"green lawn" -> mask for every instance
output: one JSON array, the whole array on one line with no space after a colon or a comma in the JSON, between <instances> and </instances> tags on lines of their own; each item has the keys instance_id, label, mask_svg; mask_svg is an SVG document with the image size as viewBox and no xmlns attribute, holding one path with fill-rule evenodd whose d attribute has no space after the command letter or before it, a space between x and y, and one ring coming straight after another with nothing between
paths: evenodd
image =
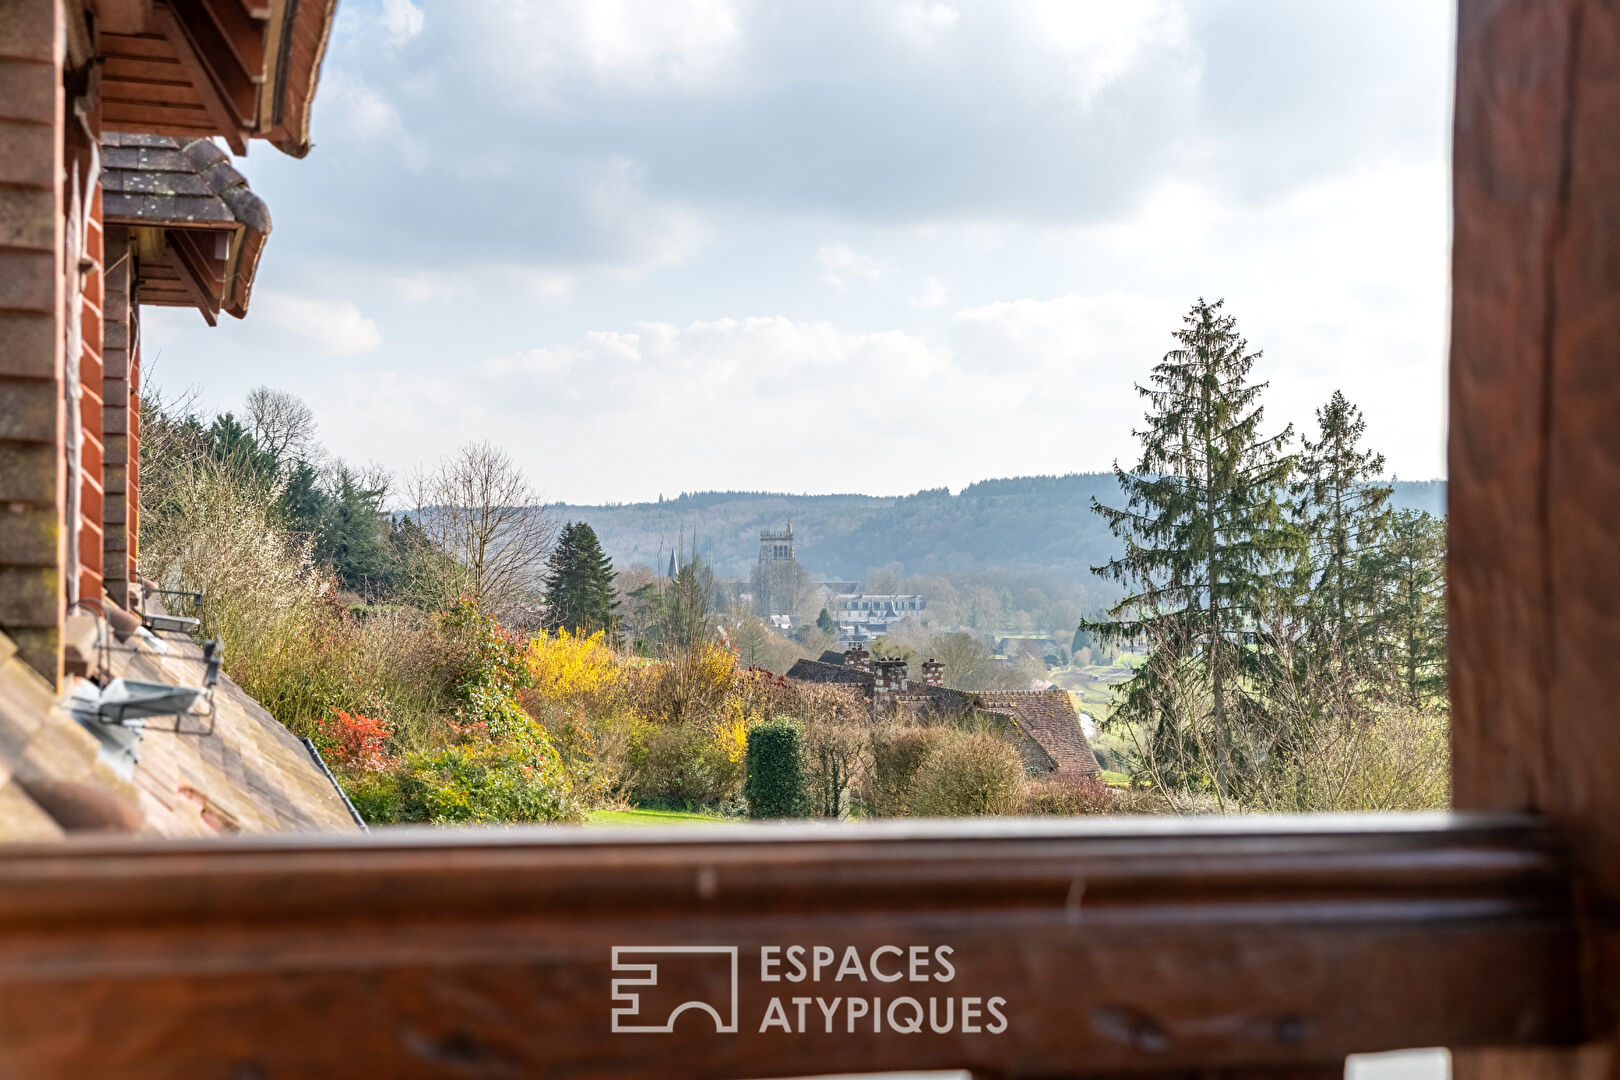
<instances>
[{"instance_id":1,"label":"green lawn","mask_svg":"<svg viewBox=\"0 0 1620 1080\"><path fill-rule=\"evenodd\" d=\"M721 824L725 819L717 815L691 812L638 808L630 810L598 810L591 813L586 824L591 825L616 826L702 825Z\"/></svg>"}]
</instances>

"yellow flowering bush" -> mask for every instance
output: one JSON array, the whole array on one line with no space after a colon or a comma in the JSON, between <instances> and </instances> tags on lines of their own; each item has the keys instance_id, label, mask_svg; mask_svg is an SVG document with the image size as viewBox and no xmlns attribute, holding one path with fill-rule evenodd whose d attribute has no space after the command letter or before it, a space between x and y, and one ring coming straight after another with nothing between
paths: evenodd
<instances>
[{"instance_id":1,"label":"yellow flowering bush","mask_svg":"<svg viewBox=\"0 0 1620 1080\"><path fill-rule=\"evenodd\" d=\"M537 634L529 642L525 656L535 696L549 702L589 703L618 692L623 682L615 652L608 645L602 632L587 635L572 635L564 628L555 635Z\"/></svg>"}]
</instances>

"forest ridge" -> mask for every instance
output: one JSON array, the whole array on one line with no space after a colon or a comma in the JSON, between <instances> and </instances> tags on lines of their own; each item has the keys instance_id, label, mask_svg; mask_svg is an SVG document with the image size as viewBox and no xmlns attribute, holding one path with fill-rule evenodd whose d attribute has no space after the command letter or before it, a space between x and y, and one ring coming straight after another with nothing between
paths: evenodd
<instances>
[{"instance_id":1,"label":"forest ridge","mask_svg":"<svg viewBox=\"0 0 1620 1080\"><path fill-rule=\"evenodd\" d=\"M758 531L794 524L797 559L817 577L859 580L880 567L905 575L974 573L982 570L1041 571L1067 583L1095 589L1102 584L1090 571L1118 554L1118 544L1102 518L1091 509L1093 497L1108 505L1122 498L1118 482L1111 472L985 480L953 494L943 487L897 497L857 495L799 495L746 492L702 492L647 503L556 506L559 519L588 521L617 567L664 562L683 533L723 576L745 578L758 555ZM1395 481L1390 507L1445 515L1445 481Z\"/></svg>"}]
</instances>

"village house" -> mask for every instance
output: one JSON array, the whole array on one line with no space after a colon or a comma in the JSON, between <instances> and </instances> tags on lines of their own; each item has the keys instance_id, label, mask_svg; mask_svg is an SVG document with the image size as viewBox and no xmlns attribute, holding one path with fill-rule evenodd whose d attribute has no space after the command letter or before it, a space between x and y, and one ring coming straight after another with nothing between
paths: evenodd
<instances>
[{"instance_id":1,"label":"village house","mask_svg":"<svg viewBox=\"0 0 1620 1080\"><path fill-rule=\"evenodd\" d=\"M966 691L945 687L945 665L932 658L921 664L922 682L911 681L908 661L900 658L874 658L862 644L854 644L842 654L827 650L818 660L800 659L787 671L787 678L808 682L848 686L870 703L874 719L906 709L936 721L962 720L975 715L991 718L1017 749L1028 773L1073 770L1092 777L1101 770L1068 693L1060 689L1032 691Z\"/></svg>"},{"instance_id":2,"label":"village house","mask_svg":"<svg viewBox=\"0 0 1620 1080\"><path fill-rule=\"evenodd\" d=\"M152 304L191 308L212 326L222 312L242 319L271 224L267 208L214 139L242 156L254 140L301 158L310 150L309 117L336 0L61 0L7 4L0 22L0 839L46 838L85 830L181 836L362 827L311 746L292 735L218 669L224 643L195 644L194 598L168 596L138 575L141 308Z\"/></svg>"},{"instance_id":3,"label":"village house","mask_svg":"<svg viewBox=\"0 0 1620 1080\"><path fill-rule=\"evenodd\" d=\"M1068 656L1068 649L1055 638L1049 635L1010 635L1001 637L994 648L996 654L1009 660L1018 661L1026 658L1053 664L1057 663Z\"/></svg>"},{"instance_id":4,"label":"village house","mask_svg":"<svg viewBox=\"0 0 1620 1080\"><path fill-rule=\"evenodd\" d=\"M847 646L859 643L869 643L874 639L888 633L906 618L918 617L928 604L924 596L917 594L869 594L853 590L846 593L830 595L826 601L829 614L838 626L839 643Z\"/></svg>"}]
</instances>

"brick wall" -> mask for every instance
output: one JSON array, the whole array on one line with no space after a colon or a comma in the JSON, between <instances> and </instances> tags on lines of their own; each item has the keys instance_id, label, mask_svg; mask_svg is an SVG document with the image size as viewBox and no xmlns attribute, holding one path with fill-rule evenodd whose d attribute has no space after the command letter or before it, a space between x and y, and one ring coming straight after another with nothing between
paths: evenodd
<instances>
[{"instance_id":1,"label":"brick wall","mask_svg":"<svg viewBox=\"0 0 1620 1080\"><path fill-rule=\"evenodd\" d=\"M6 0L0 3L0 627L16 644L21 657L55 683L60 677L60 630L63 611L63 396L61 392L63 327L62 204L63 121L61 0Z\"/></svg>"}]
</instances>

